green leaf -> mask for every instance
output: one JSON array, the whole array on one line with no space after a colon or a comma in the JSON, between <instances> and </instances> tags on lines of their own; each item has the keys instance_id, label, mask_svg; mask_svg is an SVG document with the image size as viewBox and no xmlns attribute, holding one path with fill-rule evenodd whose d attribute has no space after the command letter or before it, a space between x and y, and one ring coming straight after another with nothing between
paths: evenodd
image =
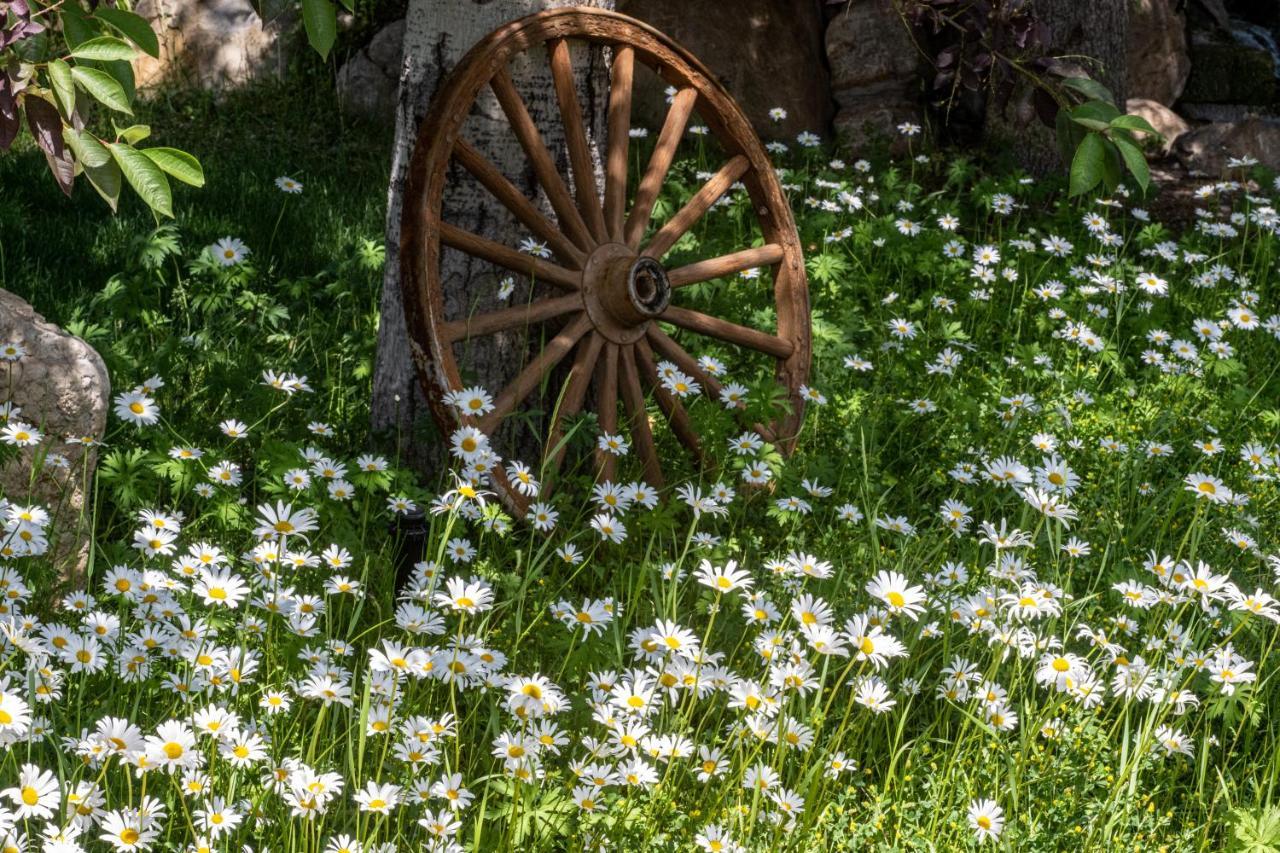
<instances>
[{"instance_id":1,"label":"green leaf","mask_svg":"<svg viewBox=\"0 0 1280 853\"><path fill-rule=\"evenodd\" d=\"M100 167L112 161L111 154L103 144L92 134L86 131L79 131L73 128L65 128L64 133L64 139L82 165L88 168Z\"/></svg>"},{"instance_id":2,"label":"green leaf","mask_svg":"<svg viewBox=\"0 0 1280 853\"><path fill-rule=\"evenodd\" d=\"M63 116L69 119L75 109L75 86L70 66L61 60L55 59L50 61L48 68L51 84L59 106L62 108Z\"/></svg>"},{"instance_id":3,"label":"green leaf","mask_svg":"<svg viewBox=\"0 0 1280 853\"><path fill-rule=\"evenodd\" d=\"M1136 131L1153 135L1162 139L1162 135L1145 119L1138 115L1126 114L1117 117L1110 122L1111 128L1119 128L1132 131Z\"/></svg>"},{"instance_id":4,"label":"green leaf","mask_svg":"<svg viewBox=\"0 0 1280 853\"><path fill-rule=\"evenodd\" d=\"M1129 172L1133 175L1145 194L1150 182L1150 170L1141 149L1132 142L1118 138L1113 138L1113 144L1118 150Z\"/></svg>"},{"instance_id":5,"label":"green leaf","mask_svg":"<svg viewBox=\"0 0 1280 853\"><path fill-rule=\"evenodd\" d=\"M80 66L76 66L71 69L74 81L101 103L111 109L131 115L132 111L129 101L121 84L109 74L97 69Z\"/></svg>"},{"instance_id":6,"label":"green leaf","mask_svg":"<svg viewBox=\"0 0 1280 853\"><path fill-rule=\"evenodd\" d=\"M309 43L322 57L326 58L336 39L337 30L336 19L336 10L332 0L302 0L302 9L304 24Z\"/></svg>"},{"instance_id":7,"label":"green leaf","mask_svg":"<svg viewBox=\"0 0 1280 853\"><path fill-rule=\"evenodd\" d=\"M1114 95L1106 86L1095 80L1084 77L1062 79L1062 85L1080 93L1090 99L1114 103L1115 99Z\"/></svg>"},{"instance_id":8,"label":"green leaf","mask_svg":"<svg viewBox=\"0 0 1280 853\"><path fill-rule=\"evenodd\" d=\"M109 159L105 164L97 166L84 165L84 173L90 183L114 213L117 209L118 201L122 186L122 180L121 169L115 161Z\"/></svg>"},{"instance_id":9,"label":"green leaf","mask_svg":"<svg viewBox=\"0 0 1280 853\"><path fill-rule=\"evenodd\" d=\"M123 129L117 128L117 132L120 138L125 142L132 145L144 140L151 135L151 129L149 125L135 124Z\"/></svg>"},{"instance_id":10,"label":"green leaf","mask_svg":"<svg viewBox=\"0 0 1280 853\"><path fill-rule=\"evenodd\" d=\"M1097 133L1088 133L1078 146L1071 163L1069 181L1069 195L1080 195L1089 191L1102 180L1106 155L1104 139Z\"/></svg>"},{"instance_id":11,"label":"green leaf","mask_svg":"<svg viewBox=\"0 0 1280 853\"><path fill-rule=\"evenodd\" d=\"M1121 159L1118 150L1112 140L1105 137L1101 137L1103 143L1104 155L1102 163L1103 169L1102 177L1104 185L1108 191L1114 191L1119 184L1122 176Z\"/></svg>"},{"instance_id":12,"label":"green leaf","mask_svg":"<svg viewBox=\"0 0 1280 853\"><path fill-rule=\"evenodd\" d=\"M165 216L172 218L172 200L171 189L163 171L147 156L128 145L112 143L109 148L124 177L148 206Z\"/></svg>"},{"instance_id":13,"label":"green leaf","mask_svg":"<svg viewBox=\"0 0 1280 853\"><path fill-rule=\"evenodd\" d=\"M94 12L94 17L105 21L134 43L142 50L152 57L159 58L159 43L155 32L146 20L135 13L121 9L101 6Z\"/></svg>"},{"instance_id":14,"label":"green leaf","mask_svg":"<svg viewBox=\"0 0 1280 853\"><path fill-rule=\"evenodd\" d=\"M137 55L137 51L124 41L112 36L101 36L85 41L72 49L71 56L84 60L97 60L106 61L119 60L132 61Z\"/></svg>"},{"instance_id":15,"label":"green leaf","mask_svg":"<svg viewBox=\"0 0 1280 853\"><path fill-rule=\"evenodd\" d=\"M142 153L149 158L166 173L186 184L198 187L204 186L205 181L204 174L200 163L193 155L177 149L164 147L142 149Z\"/></svg>"},{"instance_id":16,"label":"green leaf","mask_svg":"<svg viewBox=\"0 0 1280 853\"><path fill-rule=\"evenodd\" d=\"M60 10L63 36L69 48L74 48L96 36L96 30L82 9L76 4L63 4Z\"/></svg>"},{"instance_id":17,"label":"green leaf","mask_svg":"<svg viewBox=\"0 0 1280 853\"><path fill-rule=\"evenodd\" d=\"M1121 113L1112 105L1102 101L1088 101L1076 107L1071 110L1071 120L1092 130L1103 130L1109 127L1113 119L1118 118Z\"/></svg>"}]
</instances>

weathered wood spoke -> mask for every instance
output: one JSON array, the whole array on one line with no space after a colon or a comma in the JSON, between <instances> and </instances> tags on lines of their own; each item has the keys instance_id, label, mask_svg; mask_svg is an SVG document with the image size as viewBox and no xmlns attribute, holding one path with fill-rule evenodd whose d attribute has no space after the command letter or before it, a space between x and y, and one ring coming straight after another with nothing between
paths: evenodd
<instances>
[{"instance_id":1,"label":"weathered wood spoke","mask_svg":"<svg viewBox=\"0 0 1280 853\"><path fill-rule=\"evenodd\" d=\"M690 400L663 386L657 359L667 359L718 402L728 381L705 370L694 355L705 344L735 349L755 365L768 358L794 405L755 430L785 453L793 450L805 408L798 389L807 381L811 341L804 260L790 205L764 148L745 115L692 55L653 29L615 12L579 7L548 9L502 26L473 47L444 81L418 133L402 213L403 282L401 289L420 382L442 433L468 423L496 436L500 452L512 454L500 424L526 406L548 409L540 475L548 492L561 482L568 436L582 411L593 410L590 447L578 468L593 468L600 481L642 476L656 487L676 476L665 468L660 423L702 463L702 440L689 417ZM494 410L479 419L463 415L445 400L444 390L465 387L458 342L471 337L483 359L484 334L524 335L528 352L505 387L495 389ZM667 271L661 262L700 228L740 181L762 245L711 258L694 254L686 264ZM472 302L453 272L460 253L546 284L558 290L524 305L498 305L469 317L450 315L450 306ZM670 306L670 289L733 276L758 266L763 280L740 295L776 311L773 327L759 330L725 320L710 311ZM695 111L726 155L726 163L663 223L653 214ZM646 162L637 165L630 139L637 69L642 64L675 90ZM450 182L459 179L485 191L482 201L506 208L520 233L512 237L449 226ZM591 104L580 98L583 50L612 52L605 139L592 139ZM512 163L488 153L480 135L464 138L464 126L491 89L519 148ZM513 516L525 516L532 498L519 491L500 467L489 473L494 492ZM598 433L627 434L633 451L622 459L598 450ZM511 79L518 69L536 69L543 60L550 81L534 92L527 81ZM512 249L524 233L548 247L546 259ZM476 134L507 134L502 123L474 128ZM746 426L748 405L730 412ZM526 194L525 173L538 192Z\"/></svg>"},{"instance_id":2,"label":"weathered wood spoke","mask_svg":"<svg viewBox=\"0 0 1280 853\"><path fill-rule=\"evenodd\" d=\"M742 155L738 155L733 158L712 177L703 186L654 236L642 254L661 259L670 249L730 188L750 167L749 159Z\"/></svg>"},{"instance_id":3,"label":"weathered wood spoke","mask_svg":"<svg viewBox=\"0 0 1280 853\"><path fill-rule=\"evenodd\" d=\"M628 46L620 46L615 50L611 76L611 85L608 109L607 146L605 176L604 215L610 238L615 241L622 240L626 209L626 190L632 93L634 69L634 49Z\"/></svg>"},{"instance_id":4,"label":"weathered wood spoke","mask_svg":"<svg viewBox=\"0 0 1280 853\"><path fill-rule=\"evenodd\" d=\"M672 287L681 287L735 274L754 267L771 266L780 262L785 254L782 246L773 243L762 246L744 250L730 254L697 262L668 271L668 278Z\"/></svg>"},{"instance_id":5,"label":"weathered wood spoke","mask_svg":"<svg viewBox=\"0 0 1280 853\"><path fill-rule=\"evenodd\" d=\"M439 228L440 239L444 244L472 256L486 260L515 272L571 290L579 290L581 277L578 272L570 270L521 252L446 223L440 223Z\"/></svg>"},{"instance_id":6,"label":"weathered wood spoke","mask_svg":"<svg viewBox=\"0 0 1280 853\"><path fill-rule=\"evenodd\" d=\"M550 221L483 155L463 139L455 144L453 157L473 176L509 211L536 236L544 241L559 258L575 269L581 269L586 258L585 253L579 249Z\"/></svg>"},{"instance_id":7,"label":"weathered wood spoke","mask_svg":"<svg viewBox=\"0 0 1280 853\"><path fill-rule=\"evenodd\" d=\"M660 318L664 321L699 334L758 351L783 360L790 356L794 348L791 342L780 337L691 310L670 305Z\"/></svg>"},{"instance_id":8,"label":"weathered wood spoke","mask_svg":"<svg viewBox=\"0 0 1280 853\"><path fill-rule=\"evenodd\" d=\"M608 239L600 199L597 193L592 156L575 84L569 44L562 38L548 43L550 64L565 135L579 210L597 243Z\"/></svg>"},{"instance_id":9,"label":"weathered wood spoke","mask_svg":"<svg viewBox=\"0 0 1280 853\"><path fill-rule=\"evenodd\" d=\"M544 478L559 469L566 451L564 422L581 411L591 379L594 373L605 339L597 333L592 333L587 340L580 344L558 407L554 413L544 457Z\"/></svg>"},{"instance_id":10,"label":"weathered wood spoke","mask_svg":"<svg viewBox=\"0 0 1280 853\"><path fill-rule=\"evenodd\" d=\"M538 181L546 194L565 232L578 247L588 251L593 244L586 225L575 205L536 126L506 69L502 67L489 82L512 129L530 161Z\"/></svg>"},{"instance_id":11,"label":"weathered wood spoke","mask_svg":"<svg viewBox=\"0 0 1280 853\"><path fill-rule=\"evenodd\" d=\"M700 463L704 462L700 441L681 402L665 388L658 373L656 364L652 351L643 337L634 344L636 360L641 374L652 389L660 407L666 416L673 432L680 441L695 457Z\"/></svg>"},{"instance_id":12,"label":"weathered wood spoke","mask_svg":"<svg viewBox=\"0 0 1280 853\"><path fill-rule=\"evenodd\" d=\"M698 99L698 91L690 86L678 91L674 96L646 170L640 182L632 208L624 227L624 242L636 249L650 221L653 206L663 185L690 116Z\"/></svg>"},{"instance_id":13,"label":"weathered wood spoke","mask_svg":"<svg viewBox=\"0 0 1280 853\"><path fill-rule=\"evenodd\" d=\"M654 350L660 355L674 363L679 369L693 377L701 385L708 397L719 403L724 386L718 379L703 369L696 359L676 341L655 325L650 325L646 332ZM750 426L765 440L772 442L776 440L775 433L763 424L758 422ZM739 400L733 407L741 412L746 409L746 404Z\"/></svg>"},{"instance_id":14,"label":"weathered wood spoke","mask_svg":"<svg viewBox=\"0 0 1280 853\"><path fill-rule=\"evenodd\" d=\"M637 368L634 347L626 347L621 354L622 375L620 385L624 408L628 415L632 440L643 467L645 481L655 488L661 488L663 484L662 466L658 456Z\"/></svg>"},{"instance_id":15,"label":"weathered wood spoke","mask_svg":"<svg viewBox=\"0 0 1280 853\"><path fill-rule=\"evenodd\" d=\"M474 315L463 320L442 323L441 334L443 339L452 342L475 336L484 335L526 326L582 309L582 297L576 293L559 297L541 300L481 314Z\"/></svg>"},{"instance_id":16,"label":"weathered wood spoke","mask_svg":"<svg viewBox=\"0 0 1280 853\"><path fill-rule=\"evenodd\" d=\"M590 318L583 312L551 340L543 351L524 368L502 391L494 401L494 409L482 418L478 426L481 431L491 434L497 424L531 393L546 373L554 367L591 328Z\"/></svg>"},{"instance_id":17,"label":"weathered wood spoke","mask_svg":"<svg viewBox=\"0 0 1280 853\"><path fill-rule=\"evenodd\" d=\"M600 372L597 387L598 392L597 411L599 427L602 434L617 434L618 375L619 345L607 342L604 353L605 357L599 362ZM597 459L598 479L602 482L610 482L615 478L617 462L617 457L612 453L598 449L596 453Z\"/></svg>"}]
</instances>

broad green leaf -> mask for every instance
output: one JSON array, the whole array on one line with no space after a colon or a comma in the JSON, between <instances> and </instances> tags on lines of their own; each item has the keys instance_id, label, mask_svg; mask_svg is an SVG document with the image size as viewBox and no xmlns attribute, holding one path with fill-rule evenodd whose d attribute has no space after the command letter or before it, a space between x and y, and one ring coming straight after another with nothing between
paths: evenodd
<instances>
[{"instance_id":1,"label":"broad green leaf","mask_svg":"<svg viewBox=\"0 0 1280 853\"><path fill-rule=\"evenodd\" d=\"M1076 91L1093 100L1099 100L1113 103L1115 99L1114 95L1106 86L1095 80L1085 77L1062 79L1062 85Z\"/></svg>"},{"instance_id":2,"label":"broad green leaf","mask_svg":"<svg viewBox=\"0 0 1280 853\"><path fill-rule=\"evenodd\" d=\"M1122 168L1122 162L1118 150L1113 141L1104 136L1101 136L1104 154L1102 162L1103 169L1102 176L1103 182L1108 191L1114 191L1119 184L1123 175Z\"/></svg>"},{"instance_id":3,"label":"broad green leaf","mask_svg":"<svg viewBox=\"0 0 1280 853\"><path fill-rule=\"evenodd\" d=\"M78 4L70 3L61 5L60 11L63 36L69 48L73 48L93 38L98 32Z\"/></svg>"},{"instance_id":4,"label":"broad green leaf","mask_svg":"<svg viewBox=\"0 0 1280 853\"><path fill-rule=\"evenodd\" d=\"M1104 139L1098 133L1088 133L1078 146L1071 163L1069 179L1069 194L1074 195L1084 194L1094 187L1102 180L1106 155Z\"/></svg>"},{"instance_id":5,"label":"broad green leaf","mask_svg":"<svg viewBox=\"0 0 1280 853\"><path fill-rule=\"evenodd\" d=\"M149 125L135 124L123 129L117 128L117 134L124 142L133 145L150 137L151 133L151 129Z\"/></svg>"},{"instance_id":6,"label":"broad green leaf","mask_svg":"<svg viewBox=\"0 0 1280 853\"><path fill-rule=\"evenodd\" d=\"M120 166L113 160L108 159L106 163L98 166L89 166L85 163L83 171L90 183L109 206L114 213L117 209L122 185Z\"/></svg>"},{"instance_id":7,"label":"broad green leaf","mask_svg":"<svg viewBox=\"0 0 1280 853\"><path fill-rule=\"evenodd\" d=\"M155 58L159 57L159 43L155 32L147 21L135 13L123 9L101 6L95 11L94 17L105 21L138 46L143 51Z\"/></svg>"},{"instance_id":8,"label":"broad green leaf","mask_svg":"<svg viewBox=\"0 0 1280 853\"><path fill-rule=\"evenodd\" d=\"M1113 143L1118 150L1129 172L1133 175L1145 194L1150 182L1150 170L1141 149L1131 141L1114 137Z\"/></svg>"},{"instance_id":9,"label":"broad green leaf","mask_svg":"<svg viewBox=\"0 0 1280 853\"><path fill-rule=\"evenodd\" d=\"M326 58L336 39L337 30L336 21L336 11L333 0L302 0L302 9L304 24L309 43L322 57Z\"/></svg>"},{"instance_id":10,"label":"broad green leaf","mask_svg":"<svg viewBox=\"0 0 1280 853\"><path fill-rule=\"evenodd\" d=\"M70 65L61 60L55 59L50 61L48 68L49 76L54 93L65 117L69 119L75 109L75 87Z\"/></svg>"},{"instance_id":11,"label":"broad green leaf","mask_svg":"<svg viewBox=\"0 0 1280 853\"><path fill-rule=\"evenodd\" d=\"M205 181L204 174L200 163L193 155L177 149L164 147L142 149L142 153L148 157L166 173L186 184L198 187L204 186Z\"/></svg>"},{"instance_id":12,"label":"broad green leaf","mask_svg":"<svg viewBox=\"0 0 1280 853\"><path fill-rule=\"evenodd\" d=\"M124 89L114 77L98 69L81 66L76 66L70 69L76 83L101 103L111 109L132 115L132 110Z\"/></svg>"},{"instance_id":13,"label":"broad green leaf","mask_svg":"<svg viewBox=\"0 0 1280 853\"><path fill-rule=\"evenodd\" d=\"M130 146L118 143L111 143L109 148L124 177L148 206L165 216L172 218L172 198L170 186L164 173L151 159Z\"/></svg>"},{"instance_id":14,"label":"broad green leaf","mask_svg":"<svg viewBox=\"0 0 1280 853\"><path fill-rule=\"evenodd\" d=\"M1103 130L1109 127L1113 119L1119 117L1120 113L1113 105L1100 101L1090 101L1071 109L1071 120L1092 130Z\"/></svg>"},{"instance_id":15,"label":"broad green leaf","mask_svg":"<svg viewBox=\"0 0 1280 853\"><path fill-rule=\"evenodd\" d=\"M71 56L84 60L99 60L104 61L119 60L132 61L137 55L137 51L126 42L113 36L101 36L85 41L72 49Z\"/></svg>"},{"instance_id":16,"label":"broad green leaf","mask_svg":"<svg viewBox=\"0 0 1280 853\"><path fill-rule=\"evenodd\" d=\"M1156 129L1145 119L1138 115L1126 114L1117 117L1110 122L1111 128L1120 128L1132 131L1136 131L1153 135L1159 138L1162 138Z\"/></svg>"},{"instance_id":17,"label":"broad green leaf","mask_svg":"<svg viewBox=\"0 0 1280 853\"><path fill-rule=\"evenodd\" d=\"M91 133L87 131L79 131L73 128L65 128L64 133L64 139L77 158L86 168L98 168L112 161L111 155L107 148Z\"/></svg>"}]
</instances>

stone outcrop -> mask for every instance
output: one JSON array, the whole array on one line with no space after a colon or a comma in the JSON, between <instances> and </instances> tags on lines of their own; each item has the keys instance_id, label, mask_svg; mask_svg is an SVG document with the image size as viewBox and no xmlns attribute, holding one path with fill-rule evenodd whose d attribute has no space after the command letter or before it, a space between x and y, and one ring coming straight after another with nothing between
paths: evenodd
<instances>
[{"instance_id":1,"label":"stone outcrop","mask_svg":"<svg viewBox=\"0 0 1280 853\"><path fill-rule=\"evenodd\" d=\"M1175 8L1174 0L1132 0L1129 8L1128 75L1127 97L1152 101L1169 107L1181 96L1191 70L1191 61L1188 49L1185 16Z\"/></svg>"},{"instance_id":2,"label":"stone outcrop","mask_svg":"<svg viewBox=\"0 0 1280 853\"><path fill-rule=\"evenodd\" d=\"M1173 145L1173 154L1191 172L1213 177L1222 176L1228 169L1228 161L1234 158L1252 158L1268 168L1275 170L1280 169L1280 121L1273 119L1250 118L1237 122L1224 122L1208 124L1182 134Z\"/></svg>"},{"instance_id":3,"label":"stone outcrop","mask_svg":"<svg viewBox=\"0 0 1280 853\"><path fill-rule=\"evenodd\" d=\"M292 6L282 0L268 0L263 5L266 18L259 17L250 0L140 0L134 10L151 22L160 43L160 58L144 56L134 62L135 77L140 87L154 86L162 82L176 82L212 89L236 86L260 76L284 76L286 58L286 35L296 20Z\"/></svg>"},{"instance_id":4,"label":"stone outcrop","mask_svg":"<svg viewBox=\"0 0 1280 853\"><path fill-rule=\"evenodd\" d=\"M617 10L661 30L695 55L728 90L764 139L793 138L803 130L826 135L834 111L824 56L822 0L736 0L731 4L692 7L688 0L617 0ZM665 113L664 87L652 74L638 75L635 106L637 123L657 129ZM779 122L769 118L770 109L783 106L788 116Z\"/></svg>"},{"instance_id":5,"label":"stone outcrop","mask_svg":"<svg viewBox=\"0 0 1280 853\"><path fill-rule=\"evenodd\" d=\"M17 458L0 467L0 494L16 503L37 503L50 511L51 554L63 577L73 577L83 570L87 559L91 516L87 495L95 458L94 449L69 441L68 437L102 439L110 397L109 377L100 355L84 341L47 322L32 306L12 293L0 289L0 343L17 343L26 353L15 361L0 361L0 401L18 409L14 418L38 429L45 437L39 445L21 448Z\"/></svg>"},{"instance_id":6,"label":"stone outcrop","mask_svg":"<svg viewBox=\"0 0 1280 853\"><path fill-rule=\"evenodd\" d=\"M339 70L336 83L341 108L349 114L389 124L394 121L399 85L399 80L405 29L405 20L401 19L386 26L377 33L367 46L351 57Z\"/></svg>"},{"instance_id":7,"label":"stone outcrop","mask_svg":"<svg viewBox=\"0 0 1280 853\"><path fill-rule=\"evenodd\" d=\"M828 26L825 39L833 96L837 106L835 124L836 132L856 148L874 134L894 135L897 124L909 120L919 121L919 53L891 0L858 0L834 18Z\"/></svg>"},{"instance_id":8,"label":"stone outcrop","mask_svg":"<svg viewBox=\"0 0 1280 853\"><path fill-rule=\"evenodd\" d=\"M1157 143L1160 149L1166 153L1180 135L1191 129L1188 122L1168 107L1156 101L1142 98L1130 98L1125 105L1125 113L1139 116L1148 121L1162 137L1162 141Z\"/></svg>"}]
</instances>

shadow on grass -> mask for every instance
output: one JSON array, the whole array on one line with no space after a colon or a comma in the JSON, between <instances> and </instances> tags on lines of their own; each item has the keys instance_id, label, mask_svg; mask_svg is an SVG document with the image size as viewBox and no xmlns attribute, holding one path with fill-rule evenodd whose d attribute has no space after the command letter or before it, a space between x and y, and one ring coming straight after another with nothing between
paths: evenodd
<instances>
[{"instance_id":1,"label":"shadow on grass","mask_svg":"<svg viewBox=\"0 0 1280 853\"><path fill-rule=\"evenodd\" d=\"M283 277L311 275L332 265L361 238L382 238L392 136L392 129L341 119L331 83L309 76L285 82L263 82L218 96L195 90L161 90L137 105L136 122L151 125L154 135L141 145L175 146L198 156L205 170L206 185L199 189L173 182L176 220L185 258L222 236L239 237L250 247L260 265ZM155 227L155 216L127 189L114 216L85 180L78 180L71 199L62 195L47 172L43 157L28 144L0 158L0 286L27 299L57 323L85 296L100 289L130 256L133 239ZM303 194L291 197L278 190L273 180L285 174L304 183Z\"/></svg>"}]
</instances>

